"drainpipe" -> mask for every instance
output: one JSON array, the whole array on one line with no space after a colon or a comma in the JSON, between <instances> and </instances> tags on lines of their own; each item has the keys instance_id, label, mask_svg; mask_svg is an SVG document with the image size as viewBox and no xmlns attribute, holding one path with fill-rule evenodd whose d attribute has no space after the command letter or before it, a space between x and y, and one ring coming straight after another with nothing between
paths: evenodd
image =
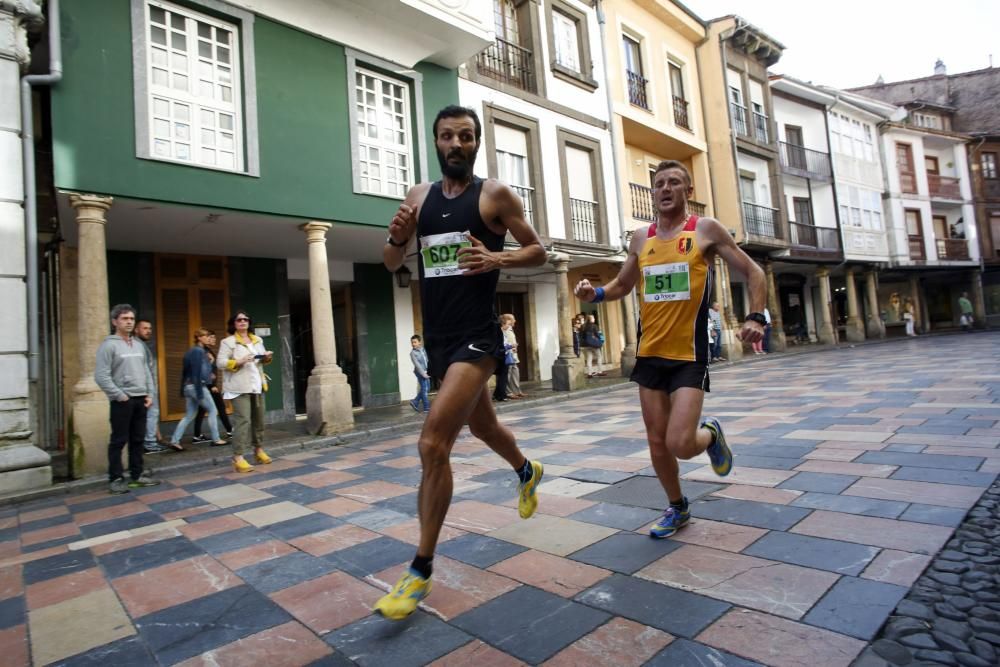
<instances>
[{"instance_id":1,"label":"drainpipe","mask_svg":"<svg viewBox=\"0 0 1000 667\"><path fill-rule=\"evenodd\" d=\"M596 1L596 11L599 29L602 53L604 58L604 84L606 95L606 103L608 111L609 127L613 165L615 174L622 173L614 114L613 99L610 87L608 56L605 31L606 23L606 17L601 0ZM620 184L616 182L613 190L615 191L621 229L619 240L623 243L623 251L627 252L624 241L624 210Z\"/></svg>"},{"instance_id":2,"label":"drainpipe","mask_svg":"<svg viewBox=\"0 0 1000 667\"><path fill-rule=\"evenodd\" d=\"M37 387L40 374L39 365L39 317L38 313L39 295L39 283L37 237L37 215L32 98L32 85L53 85L62 79L62 65L59 11L59 0L48 0L48 24L50 73L42 75L24 75L21 80L22 145L25 217L26 269L28 335L28 375L29 385ZM41 7L36 14L42 16Z\"/></svg>"}]
</instances>

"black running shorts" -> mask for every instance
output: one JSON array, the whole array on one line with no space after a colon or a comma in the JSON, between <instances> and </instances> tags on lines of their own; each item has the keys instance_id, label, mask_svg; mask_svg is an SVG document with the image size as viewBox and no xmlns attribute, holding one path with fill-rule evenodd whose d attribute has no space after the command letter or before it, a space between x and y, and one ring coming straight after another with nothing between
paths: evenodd
<instances>
[{"instance_id":1,"label":"black running shorts","mask_svg":"<svg viewBox=\"0 0 1000 667\"><path fill-rule=\"evenodd\" d=\"M688 387L702 390L706 393L710 391L708 368L704 362L672 360L655 357L637 357L635 366L629 379L646 388L663 391L669 394L682 387Z\"/></svg>"},{"instance_id":2,"label":"black running shorts","mask_svg":"<svg viewBox=\"0 0 1000 667\"><path fill-rule=\"evenodd\" d=\"M502 363L505 357L503 334L498 323L493 323L477 331L463 332L448 336L425 334L425 346L428 356L428 371L431 376L442 381L449 366L454 362L475 361L484 357L491 357L498 363Z\"/></svg>"}]
</instances>

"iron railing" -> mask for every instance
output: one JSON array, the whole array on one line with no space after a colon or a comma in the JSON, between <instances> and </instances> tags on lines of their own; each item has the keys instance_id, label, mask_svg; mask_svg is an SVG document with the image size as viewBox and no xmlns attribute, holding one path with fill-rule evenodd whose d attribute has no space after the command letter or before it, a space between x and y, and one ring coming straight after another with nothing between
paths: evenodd
<instances>
[{"instance_id":1,"label":"iron railing","mask_svg":"<svg viewBox=\"0 0 1000 667\"><path fill-rule=\"evenodd\" d=\"M593 201L570 198L570 214L574 240L593 243L598 243L597 224L597 203Z\"/></svg>"},{"instance_id":2,"label":"iron railing","mask_svg":"<svg viewBox=\"0 0 1000 667\"><path fill-rule=\"evenodd\" d=\"M787 170L791 170L829 178L832 174L830 158L828 153L806 148L802 146L785 142L780 142L781 159L783 167Z\"/></svg>"},{"instance_id":3,"label":"iron railing","mask_svg":"<svg viewBox=\"0 0 1000 667\"><path fill-rule=\"evenodd\" d=\"M535 92L535 77L533 56L531 50L497 37L495 42L476 56L477 68L479 73L502 82L508 83L529 92Z\"/></svg>"},{"instance_id":4,"label":"iron railing","mask_svg":"<svg viewBox=\"0 0 1000 667\"><path fill-rule=\"evenodd\" d=\"M650 110L647 97L647 86L648 80L640 74L628 70L626 71L628 86L629 100L631 104L638 106L646 110Z\"/></svg>"},{"instance_id":5,"label":"iron railing","mask_svg":"<svg viewBox=\"0 0 1000 667\"><path fill-rule=\"evenodd\" d=\"M939 259L950 260L970 260L968 242L963 239L936 239L937 254Z\"/></svg>"},{"instance_id":6,"label":"iron railing","mask_svg":"<svg viewBox=\"0 0 1000 667\"><path fill-rule=\"evenodd\" d=\"M630 183L632 211L634 219L652 221L656 219L656 210L654 205L652 188L647 187L636 183Z\"/></svg>"},{"instance_id":7,"label":"iron railing","mask_svg":"<svg viewBox=\"0 0 1000 667\"><path fill-rule=\"evenodd\" d=\"M746 113L746 107L735 102L730 102L730 111L734 128L740 136L749 136Z\"/></svg>"},{"instance_id":8,"label":"iron railing","mask_svg":"<svg viewBox=\"0 0 1000 667\"><path fill-rule=\"evenodd\" d=\"M935 197L951 199L962 199L959 182L957 178L942 176L935 174L927 174L930 196Z\"/></svg>"},{"instance_id":9,"label":"iron railing","mask_svg":"<svg viewBox=\"0 0 1000 667\"><path fill-rule=\"evenodd\" d=\"M758 236L775 239L780 238L779 211L776 209L748 202L742 202L747 233Z\"/></svg>"},{"instance_id":10,"label":"iron railing","mask_svg":"<svg viewBox=\"0 0 1000 667\"><path fill-rule=\"evenodd\" d=\"M840 251L841 247L839 234L836 228L817 227L813 225L794 222L790 222L791 241L793 245L813 248L826 251Z\"/></svg>"},{"instance_id":11,"label":"iron railing","mask_svg":"<svg viewBox=\"0 0 1000 667\"><path fill-rule=\"evenodd\" d=\"M770 139L768 127L768 117L764 114L754 111L753 116L755 135L755 139L760 143L770 143Z\"/></svg>"},{"instance_id":12,"label":"iron railing","mask_svg":"<svg viewBox=\"0 0 1000 667\"><path fill-rule=\"evenodd\" d=\"M919 235L908 235L909 255L910 259L917 260L924 260L926 256L923 239L923 237Z\"/></svg>"},{"instance_id":13,"label":"iron railing","mask_svg":"<svg viewBox=\"0 0 1000 667\"><path fill-rule=\"evenodd\" d=\"M521 198L523 202L524 216L529 225L535 227L533 216L535 192L533 188L526 186L512 185L511 187Z\"/></svg>"},{"instance_id":14,"label":"iron railing","mask_svg":"<svg viewBox=\"0 0 1000 667\"><path fill-rule=\"evenodd\" d=\"M673 96L673 109L675 124L686 129L691 129L688 114L688 102L681 97Z\"/></svg>"}]
</instances>

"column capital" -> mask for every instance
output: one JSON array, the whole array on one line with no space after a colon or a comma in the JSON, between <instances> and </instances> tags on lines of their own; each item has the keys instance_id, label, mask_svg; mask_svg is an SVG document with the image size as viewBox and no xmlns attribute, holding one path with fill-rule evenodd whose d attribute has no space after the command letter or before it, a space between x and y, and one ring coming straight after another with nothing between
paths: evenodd
<instances>
[{"instance_id":1,"label":"column capital","mask_svg":"<svg viewBox=\"0 0 1000 667\"><path fill-rule=\"evenodd\" d=\"M857 269L853 266L846 266L845 269L845 273L849 276L853 276Z\"/></svg>"},{"instance_id":2,"label":"column capital","mask_svg":"<svg viewBox=\"0 0 1000 667\"><path fill-rule=\"evenodd\" d=\"M311 222L300 225L299 229L306 233L308 243L325 243L328 230L332 227L332 224L318 221L311 221Z\"/></svg>"},{"instance_id":3,"label":"column capital","mask_svg":"<svg viewBox=\"0 0 1000 667\"><path fill-rule=\"evenodd\" d=\"M553 252L549 252L547 258L549 263L555 267L557 273L568 273L570 260L569 255L565 253Z\"/></svg>"},{"instance_id":4,"label":"column capital","mask_svg":"<svg viewBox=\"0 0 1000 667\"><path fill-rule=\"evenodd\" d=\"M830 273L829 267L822 266L817 268L816 272L816 276L820 278L825 278L829 277Z\"/></svg>"},{"instance_id":5,"label":"column capital","mask_svg":"<svg viewBox=\"0 0 1000 667\"><path fill-rule=\"evenodd\" d=\"M90 209L94 209L99 212L98 219L92 219L85 220L91 222L105 222L103 214L107 212L112 206L114 197L92 194L70 193L69 198L70 204L77 212L78 219L82 219L84 216L83 210Z\"/></svg>"}]
</instances>

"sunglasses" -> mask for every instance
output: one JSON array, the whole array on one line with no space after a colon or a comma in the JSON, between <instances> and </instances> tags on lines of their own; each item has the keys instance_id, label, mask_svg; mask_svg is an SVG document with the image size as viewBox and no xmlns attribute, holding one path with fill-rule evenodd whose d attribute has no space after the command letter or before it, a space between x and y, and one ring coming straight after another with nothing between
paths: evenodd
<instances>
[{"instance_id":1,"label":"sunglasses","mask_svg":"<svg viewBox=\"0 0 1000 667\"><path fill-rule=\"evenodd\" d=\"M233 321L238 322L250 322L249 318L245 317L238 317Z\"/></svg>"}]
</instances>

